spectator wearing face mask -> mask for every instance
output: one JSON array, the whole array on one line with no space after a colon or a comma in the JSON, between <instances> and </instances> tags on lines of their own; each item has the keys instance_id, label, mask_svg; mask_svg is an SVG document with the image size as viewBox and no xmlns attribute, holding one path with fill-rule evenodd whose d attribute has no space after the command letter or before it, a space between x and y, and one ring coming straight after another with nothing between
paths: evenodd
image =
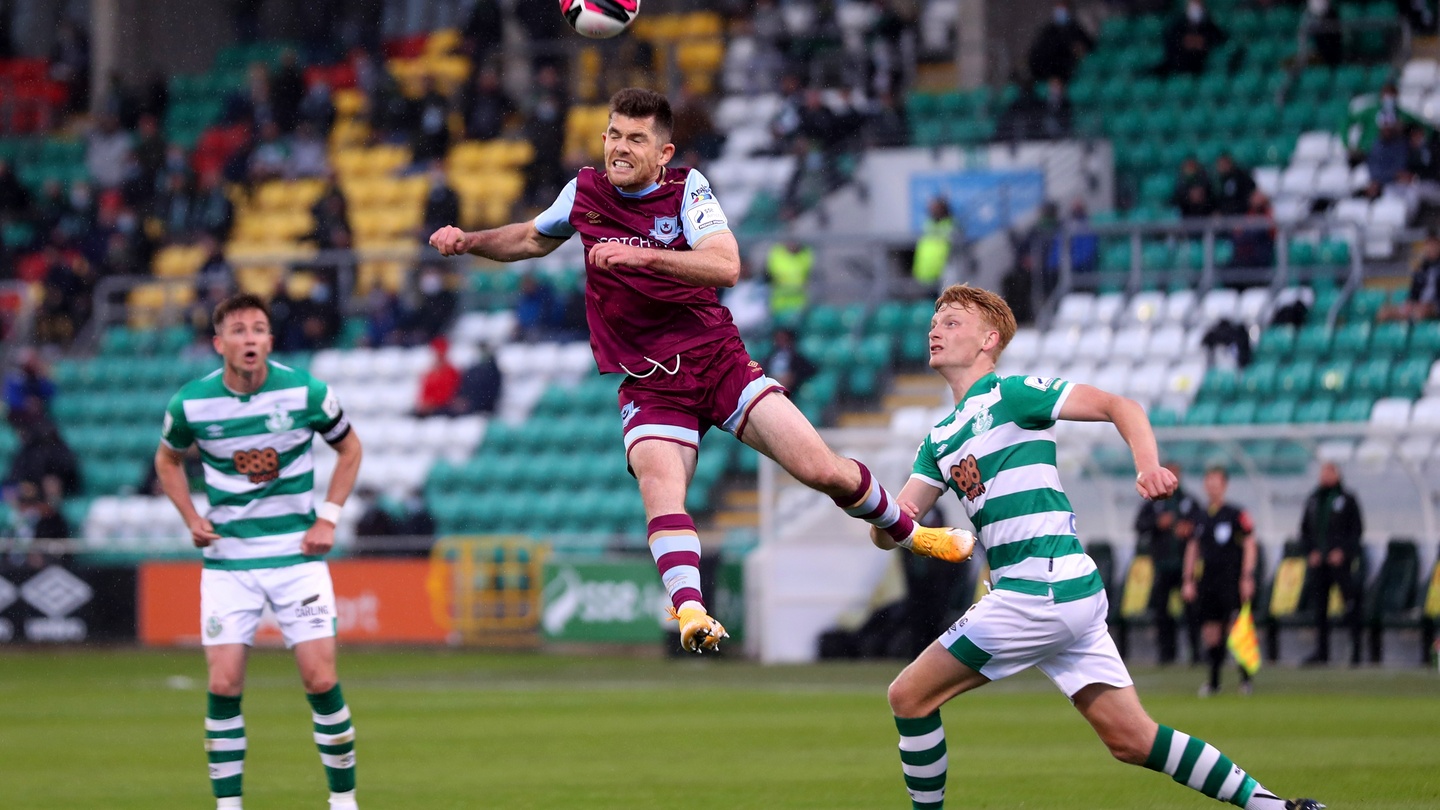
<instances>
[{"instance_id":1,"label":"spectator wearing face mask","mask_svg":"<svg viewBox=\"0 0 1440 810\"><path fill-rule=\"evenodd\" d=\"M1162 66L1163 72L1174 74L1199 74L1204 70L1211 51L1226 39L1226 34L1212 19L1202 0L1189 0L1184 16L1173 21L1165 32L1165 60Z\"/></svg>"},{"instance_id":2,"label":"spectator wearing face mask","mask_svg":"<svg viewBox=\"0 0 1440 810\"><path fill-rule=\"evenodd\" d=\"M442 227L456 223L460 220L460 203L458 195L449 184L442 165L439 161L434 161L428 170L429 190L425 199L425 206L421 228L422 236L432 233Z\"/></svg>"},{"instance_id":3,"label":"spectator wearing face mask","mask_svg":"<svg viewBox=\"0 0 1440 810\"><path fill-rule=\"evenodd\" d=\"M1072 79L1077 65L1094 47L1094 39L1075 17L1068 0L1062 0L1053 7L1051 18L1036 34L1029 50L1028 61L1031 77L1038 82L1056 78L1067 83Z\"/></svg>"},{"instance_id":4,"label":"spectator wearing face mask","mask_svg":"<svg viewBox=\"0 0 1440 810\"><path fill-rule=\"evenodd\" d=\"M1428 129L1428 125L1411 112L1400 107L1396 84L1387 82L1376 99L1353 109L1341 134L1351 155L1352 164L1362 161L1380 135L1381 129L1385 127L1407 127L1418 126Z\"/></svg>"}]
</instances>

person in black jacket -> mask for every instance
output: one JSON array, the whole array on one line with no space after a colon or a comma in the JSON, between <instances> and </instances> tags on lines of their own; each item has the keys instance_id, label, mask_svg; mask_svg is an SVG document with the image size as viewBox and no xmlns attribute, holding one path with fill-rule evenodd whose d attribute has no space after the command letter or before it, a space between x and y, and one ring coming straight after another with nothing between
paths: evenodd
<instances>
[{"instance_id":1,"label":"person in black jacket","mask_svg":"<svg viewBox=\"0 0 1440 810\"><path fill-rule=\"evenodd\" d=\"M1182 591L1185 601L1191 604L1201 625L1202 641L1207 650L1210 668L1209 679L1198 691L1202 698L1218 693L1220 686L1220 670L1226 654L1224 643L1225 635L1241 606L1251 601L1255 592L1255 570L1257 549L1253 534L1253 522L1245 509L1225 501L1229 473L1222 467L1212 467L1205 473L1204 486L1208 501L1206 508L1198 512L1194 530L1186 547ZM1240 694L1249 695L1252 687L1249 675L1241 668ZM1197 563L1203 563L1203 572Z\"/></svg>"},{"instance_id":2,"label":"person in black jacket","mask_svg":"<svg viewBox=\"0 0 1440 810\"><path fill-rule=\"evenodd\" d=\"M1201 512L1199 504L1190 494L1178 487L1168 499L1143 502L1135 520L1139 554L1148 551L1153 563L1154 571L1149 607L1157 632L1158 660L1161 665L1173 664L1177 654L1177 633L1176 622L1169 609L1171 594L1181 586L1185 548ZM1197 628L1187 620L1191 662L1199 662ZM1173 461L1165 466L1180 480L1182 471Z\"/></svg>"},{"instance_id":3,"label":"person in black jacket","mask_svg":"<svg viewBox=\"0 0 1440 810\"><path fill-rule=\"evenodd\" d=\"M1360 664L1362 586L1353 573L1352 566L1360 550L1363 527L1361 508L1354 494L1343 486L1340 470L1334 462L1326 462L1320 469L1318 487L1307 497L1300 526L1300 547L1307 558L1309 577L1313 578L1317 647L1305 664L1323 664L1329 661L1329 596L1332 586L1338 586L1346 604L1345 621L1351 630L1352 642L1351 665Z\"/></svg>"}]
</instances>

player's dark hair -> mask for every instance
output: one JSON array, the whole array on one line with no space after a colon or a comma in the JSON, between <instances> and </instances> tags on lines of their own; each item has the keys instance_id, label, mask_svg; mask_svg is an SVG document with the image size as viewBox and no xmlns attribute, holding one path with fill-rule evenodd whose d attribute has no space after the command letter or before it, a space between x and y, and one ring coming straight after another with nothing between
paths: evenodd
<instances>
[{"instance_id":1,"label":"player's dark hair","mask_svg":"<svg viewBox=\"0 0 1440 810\"><path fill-rule=\"evenodd\" d=\"M1206 475L1212 474L1219 474L1228 484L1229 476L1229 472L1226 466L1218 464L1207 466L1206 471Z\"/></svg>"},{"instance_id":2,"label":"player's dark hair","mask_svg":"<svg viewBox=\"0 0 1440 810\"><path fill-rule=\"evenodd\" d=\"M265 300L253 293L239 293L222 300L215 308L212 315L212 325L218 335L224 321L230 314L240 311L251 309L258 310L264 314L267 322L271 322L271 313Z\"/></svg>"},{"instance_id":3,"label":"player's dark hair","mask_svg":"<svg viewBox=\"0 0 1440 810\"><path fill-rule=\"evenodd\" d=\"M653 127L661 144L669 143L673 130L673 114L669 101L663 94L643 88L629 87L616 92L611 98L609 104L609 112L612 116L617 114L636 119L653 118Z\"/></svg>"}]
</instances>

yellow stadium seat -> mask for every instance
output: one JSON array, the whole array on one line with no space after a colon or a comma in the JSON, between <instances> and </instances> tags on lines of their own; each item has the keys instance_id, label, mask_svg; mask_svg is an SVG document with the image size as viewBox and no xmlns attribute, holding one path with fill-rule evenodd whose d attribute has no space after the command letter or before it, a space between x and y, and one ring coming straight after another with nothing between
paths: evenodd
<instances>
[{"instance_id":1,"label":"yellow stadium seat","mask_svg":"<svg viewBox=\"0 0 1440 810\"><path fill-rule=\"evenodd\" d=\"M152 262L152 268L155 275L164 278L180 278L193 276L205 259L205 249L201 246L190 247L181 245L175 245L163 248L156 253Z\"/></svg>"},{"instance_id":2,"label":"yellow stadium seat","mask_svg":"<svg viewBox=\"0 0 1440 810\"><path fill-rule=\"evenodd\" d=\"M281 280L284 276L284 267L279 265L249 265L236 268L235 273L236 283L239 290L269 298L276 293Z\"/></svg>"},{"instance_id":3,"label":"yellow stadium seat","mask_svg":"<svg viewBox=\"0 0 1440 810\"><path fill-rule=\"evenodd\" d=\"M456 91L461 84L468 78L471 72L471 64L469 58L462 56L441 56L429 59L425 64L427 73L434 81L440 92L448 95Z\"/></svg>"},{"instance_id":4,"label":"yellow stadium seat","mask_svg":"<svg viewBox=\"0 0 1440 810\"><path fill-rule=\"evenodd\" d=\"M395 200L403 205L422 206L429 190L429 180L426 176L417 175L396 180L396 190Z\"/></svg>"},{"instance_id":5,"label":"yellow stadium seat","mask_svg":"<svg viewBox=\"0 0 1440 810\"><path fill-rule=\"evenodd\" d=\"M424 50L425 55L441 55L451 53L461 45L461 32L456 29L439 29L430 34L425 43Z\"/></svg>"},{"instance_id":6,"label":"yellow stadium seat","mask_svg":"<svg viewBox=\"0 0 1440 810\"><path fill-rule=\"evenodd\" d=\"M370 134L370 130L367 124L357 118L348 120L337 120L331 131L329 142L329 147L333 152L356 147L366 142Z\"/></svg>"},{"instance_id":7,"label":"yellow stadium seat","mask_svg":"<svg viewBox=\"0 0 1440 810\"><path fill-rule=\"evenodd\" d=\"M723 32L723 23L720 16L713 12L693 12L683 16L678 26L681 37L719 37Z\"/></svg>"},{"instance_id":8,"label":"yellow stadium seat","mask_svg":"<svg viewBox=\"0 0 1440 810\"><path fill-rule=\"evenodd\" d=\"M503 157L500 162L507 166L522 166L530 164L534 158L534 149L533 144L526 140L508 140L498 142L503 152ZM605 124L608 124L608 108L605 118Z\"/></svg>"},{"instance_id":9,"label":"yellow stadium seat","mask_svg":"<svg viewBox=\"0 0 1440 810\"><path fill-rule=\"evenodd\" d=\"M513 199L509 200L497 196L483 199L486 224L496 226L510 222Z\"/></svg>"},{"instance_id":10,"label":"yellow stadium seat","mask_svg":"<svg viewBox=\"0 0 1440 810\"><path fill-rule=\"evenodd\" d=\"M676 46L676 63L682 72L689 74L695 72L716 72L724 61L724 43L717 39L682 42Z\"/></svg>"},{"instance_id":11,"label":"yellow stadium seat","mask_svg":"<svg viewBox=\"0 0 1440 810\"><path fill-rule=\"evenodd\" d=\"M367 101L363 91L357 88L342 88L334 91L332 95L332 101L335 108L337 120L349 119L360 116L364 111Z\"/></svg>"},{"instance_id":12,"label":"yellow stadium seat","mask_svg":"<svg viewBox=\"0 0 1440 810\"><path fill-rule=\"evenodd\" d=\"M467 230L472 230L487 226L489 222L486 218L486 198L482 196L472 196L466 197L462 196L460 200L460 221L458 225Z\"/></svg>"}]
</instances>

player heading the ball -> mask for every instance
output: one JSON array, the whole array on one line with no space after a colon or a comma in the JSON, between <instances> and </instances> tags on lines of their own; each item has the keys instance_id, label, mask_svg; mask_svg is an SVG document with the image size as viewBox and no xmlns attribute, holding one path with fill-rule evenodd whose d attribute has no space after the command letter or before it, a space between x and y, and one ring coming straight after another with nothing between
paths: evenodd
<instances>
[{"instance_id":1,"label":"player heading the ball","mask_svg":"<svg viewBox=\"0 0 1440 810\"><path fill-rule=\"evenodd\" d=\"M578 233L585 249L585 301L592 348L600 373L622 373L617 406L625 451L646 510L650 548L680 626L683 645L694 652L714 647L726 634L720 623L707 614L699 584L700 545L695 524L685 509L686 490L695 468L702 435L717 426L769 457L804 484L831 497L840 508L877 528L887 545L958 563L968 558L974 545L971 533L918 526L860 462L837 455L746 350L729 312L719 301L716 288L733 286L740 275L740 251L723 209L705 177L692 167L671 167L673 114L665 96L645 89L627 88L613 95L603 140L604 168L583 167L549 208L532 221L472 233L447 225L430 236L430 244L446 257L466 253L504 262L545 256Z\"/></svg>"}]
</instances>

